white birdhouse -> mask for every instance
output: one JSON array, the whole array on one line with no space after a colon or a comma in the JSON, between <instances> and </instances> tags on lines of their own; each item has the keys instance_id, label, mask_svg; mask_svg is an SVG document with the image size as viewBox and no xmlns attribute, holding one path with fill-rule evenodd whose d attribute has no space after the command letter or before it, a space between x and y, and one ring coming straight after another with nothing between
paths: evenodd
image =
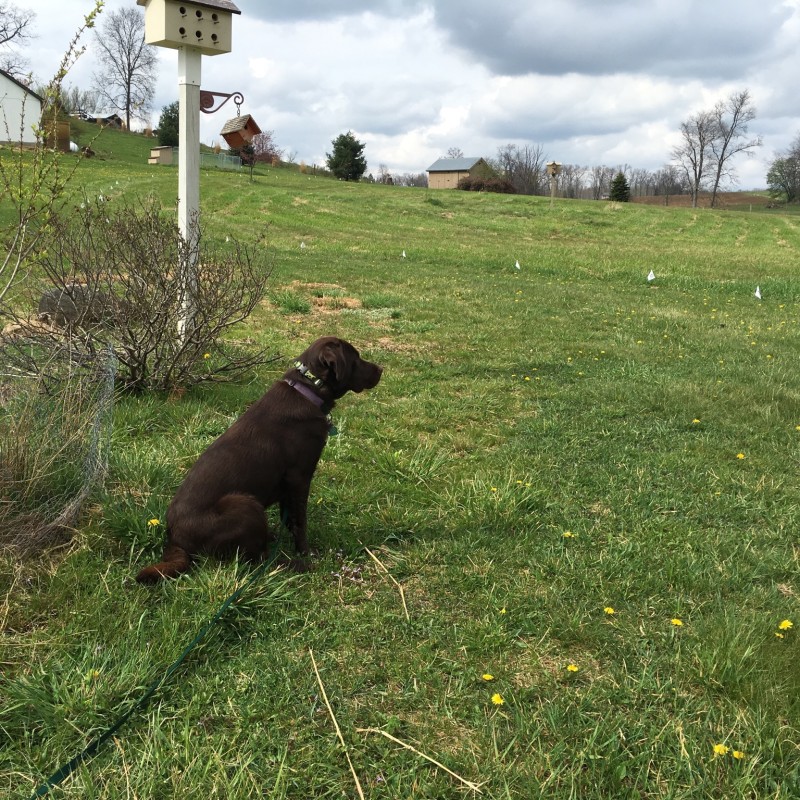
<instances>
[{"instance_id":1,"label":"white birdhouse","mask_svg":"<svg viewBox=\"0 0 800 800\"><path fill-rule=\"evenodd\" d=\"M193 47L205 55L228 54L232 49L232 15L242 13L230 0L195 0L191 2L179 2L175 0L137 0L137 4L145 7L145 40L147 44L171 48Z\"/></svg>"}]
</instances>

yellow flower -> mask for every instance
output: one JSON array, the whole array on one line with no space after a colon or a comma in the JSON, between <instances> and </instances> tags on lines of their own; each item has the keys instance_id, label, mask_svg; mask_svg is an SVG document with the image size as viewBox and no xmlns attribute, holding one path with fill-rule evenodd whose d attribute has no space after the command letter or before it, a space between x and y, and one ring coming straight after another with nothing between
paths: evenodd
<instances>
[{"instance_id":1,"label":"yellow flower","mask_svg":"<svg viewBox=\"0 0 800 800\"><path fill-rule=\"evenodd\" d=\"M614 608L612 607L608 606L603 609L605 614L609 615L613 615L616 613Z\"/></svg>"},{"instance_id":2,"label":"yellow flower","mask_svg":"<svg viewBox=\"0 0 800 800\"><path fill-rule=\"evenodd\" d=\"M778 638L781 639L785 639L784 634L780 633L781 632L777 632L773 635Z\"/></svg>"},{"instance_id":3,"label":"yellow flower","mask_svg":"<svg viewBox=\"0 0 800 800\"><path fill-rule=\"evenodd\" d=\"M507 614L507 610L505 606L499 610L499 614L503 615Z\"/></svg>"},{"instance_id":4,"label":"yellow flower","mask_svg":"<svg viewBox=\"0 0 800 800\"><path fill-rule=\"evenodd\" d=\"M147 523L148 527L155 527L159 525L160 525L160 520L157 518L153 518L147 521L149 522Z\"/></svg>"},{"instance_id":5,"label":"yellow flower","mask_svg":"<svg viewBox=\"0 0 800 800\"><path fill-rule=\"evenodd\" d=\"M575 534L570 531L565 531L562 535L563 538L575 538Z\"/></svg>"},{"instance_id":6,"label":"yellow flower","mask_svg":"<svg viewBox=\"0 0 800 800\"><path fill-rule=\"evenodd\" d=\"M781 621L778 626L779 630L788 630L793 628L793 622L787 619Z\"/></svg>"},{"instance_id":7,"label":"yellow flower","mask_svg":"<svg viewBox=\"0 0 800 800\"><path fill-rule=\"evenodd\" d=\"M492 697L491 700L494 705L500 706L505 704L505 700L503 698L499 693L495 693Z\"/></svg>"},{"instance_id":8,"label":"yellow flower","mask_svg":"<svg viewBox=\"0 0 800 800\"><path fill-rule=\"evenodd\" d=\"M578 672L580 668L576 665L574 664L570 664L566 666L567 671L574 673Z\"/></svg>"},{"instance_id":9,"label":"yellow flower","mask_svg":"<svg viewBox=\"0 0 800 800\"><path fill-rule=\"evenodd\" d=\"M729 751L729 747L723 744L714 744L713 749L715 755L726 755Z\"/></svg>"},{"instance_id":10,"label":"yellow flower","mask_svg":"<svg viewBox=\"0 0 800 800\"><path fill-rule=\"evenodd\" d=\"M209 359L210 357L210 353L204 353L203 358L205 359Z\"/></svg>"},{"instance_id":11,"label":"yellow flower","mask_svg":"<svg viewBox=\"0 0 800 800\"><path fill-rule=\"evenodd\" d=\"M483 680L488 682L494 680L494 676L489 673L485 673L481 676Z\"/></svg>"},{"instance_id":12,"label":"yellow flower","mask_svg":"<svg viewBox=\"0 0 800 800\"><path fill-rule=\"evenodd\" d=\"M681 619L677 618L673 618L672 620L671 618L671 624L674 626L679 627L683 625L683 623Z\"/></svg>"},{"instance_id":13,"label":"yellow flower","mask_svg":"<svg viewBox=\"0 0 800 800\"><path fill-rule=\"evenodd\" d=\"M745 454L743 453L738 453L736 457L737 459L741 460L745 459Z\"/></svg>"},{"instance_id":14,"label":"yellow flower","mask_svg":"<svg viewBox=\"0 0 800 800\"><path fill-rule=\"evenodd\" d=\"M744 759L745 755L746 754L742 751L737 750L733 750L732 754L734 758L739 759L739 760Z\"/></svg>"},{"instance_id":15,"label":"yellow flower","mask_svg":"<svg viewBox=\"0 0 800 800\"><path fill-rule=\"evenodd\" d=\"M700 423L700 419L696 418L695 417L692 421L693 424L698 424Z\"/></svg>"}]
</instances>

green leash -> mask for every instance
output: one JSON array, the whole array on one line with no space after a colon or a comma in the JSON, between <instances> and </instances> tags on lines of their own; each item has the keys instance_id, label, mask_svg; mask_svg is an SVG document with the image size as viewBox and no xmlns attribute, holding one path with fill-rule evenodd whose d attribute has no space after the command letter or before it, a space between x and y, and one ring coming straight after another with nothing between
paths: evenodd
<instances>
[{"instance_id":1,"label":"green leash","mask_svg":"<svg viewBox=\"0 0 800 800\"><path fill-rule=\"evenodd\" d=\"M174 662L169 666L164 675L153 682L141 698L104 733L95 739L78 754L49 777L33 794L31 800L42 797L51 789L59 785L84 761L94 756L98 749L114 735L131 717L134 713L144 707L155 693L177 670L189 654L203 639L223 614L241 595L275 560L277 553L277 538L271 556L256 568L245 583L225 600L217 612L205 625Z\"/></svg>"}]
</instances>

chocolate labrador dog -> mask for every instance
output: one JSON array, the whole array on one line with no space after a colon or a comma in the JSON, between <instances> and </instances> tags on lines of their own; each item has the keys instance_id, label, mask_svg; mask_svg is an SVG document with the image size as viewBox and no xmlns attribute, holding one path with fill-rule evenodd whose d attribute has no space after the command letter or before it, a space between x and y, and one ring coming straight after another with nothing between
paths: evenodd
<instances>
[{"instance_id":1,"label":"chocolate labrador dog","mask_svg":"<svg viewBox=\"0 0 800 800\"><path fill-rule=\"evenodd\" d=\"M187 474L167 510L167 536L162 560L141 570L135 579L142 583L156 583L162 579L175 577L189 569L194 555L204 553L225 557L237 552L246 559L261 559L274 536L267 525L264 509L278 502L283 518L292 533L298 555L307 555L307 505L311 480L329 433L328 413L347 391L360 392L378 385L383 368L360 357L358 351L346 341L333 337L323 337L314 342L284 375L224 433L203 452Z\"/></svg>"}]
</instances>

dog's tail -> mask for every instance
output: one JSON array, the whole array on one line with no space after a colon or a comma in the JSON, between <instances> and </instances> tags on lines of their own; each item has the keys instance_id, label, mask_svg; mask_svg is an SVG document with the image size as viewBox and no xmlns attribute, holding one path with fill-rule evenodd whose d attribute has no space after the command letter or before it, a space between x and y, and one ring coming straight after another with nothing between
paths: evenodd
<instances>
[{"instance_id":1,"label":"dog's tail","mask_svg":"<svg viewBox=\"0 0 800 800\"><path fill-rule=\"evenodd\" d=\"M155 584L165 578L174 578L190 569L192 561L190 554L180 546L170 543L165 548L161 561L141 570L136 577L137 582L145 584Z\"/></svg>"}]
</instances>

